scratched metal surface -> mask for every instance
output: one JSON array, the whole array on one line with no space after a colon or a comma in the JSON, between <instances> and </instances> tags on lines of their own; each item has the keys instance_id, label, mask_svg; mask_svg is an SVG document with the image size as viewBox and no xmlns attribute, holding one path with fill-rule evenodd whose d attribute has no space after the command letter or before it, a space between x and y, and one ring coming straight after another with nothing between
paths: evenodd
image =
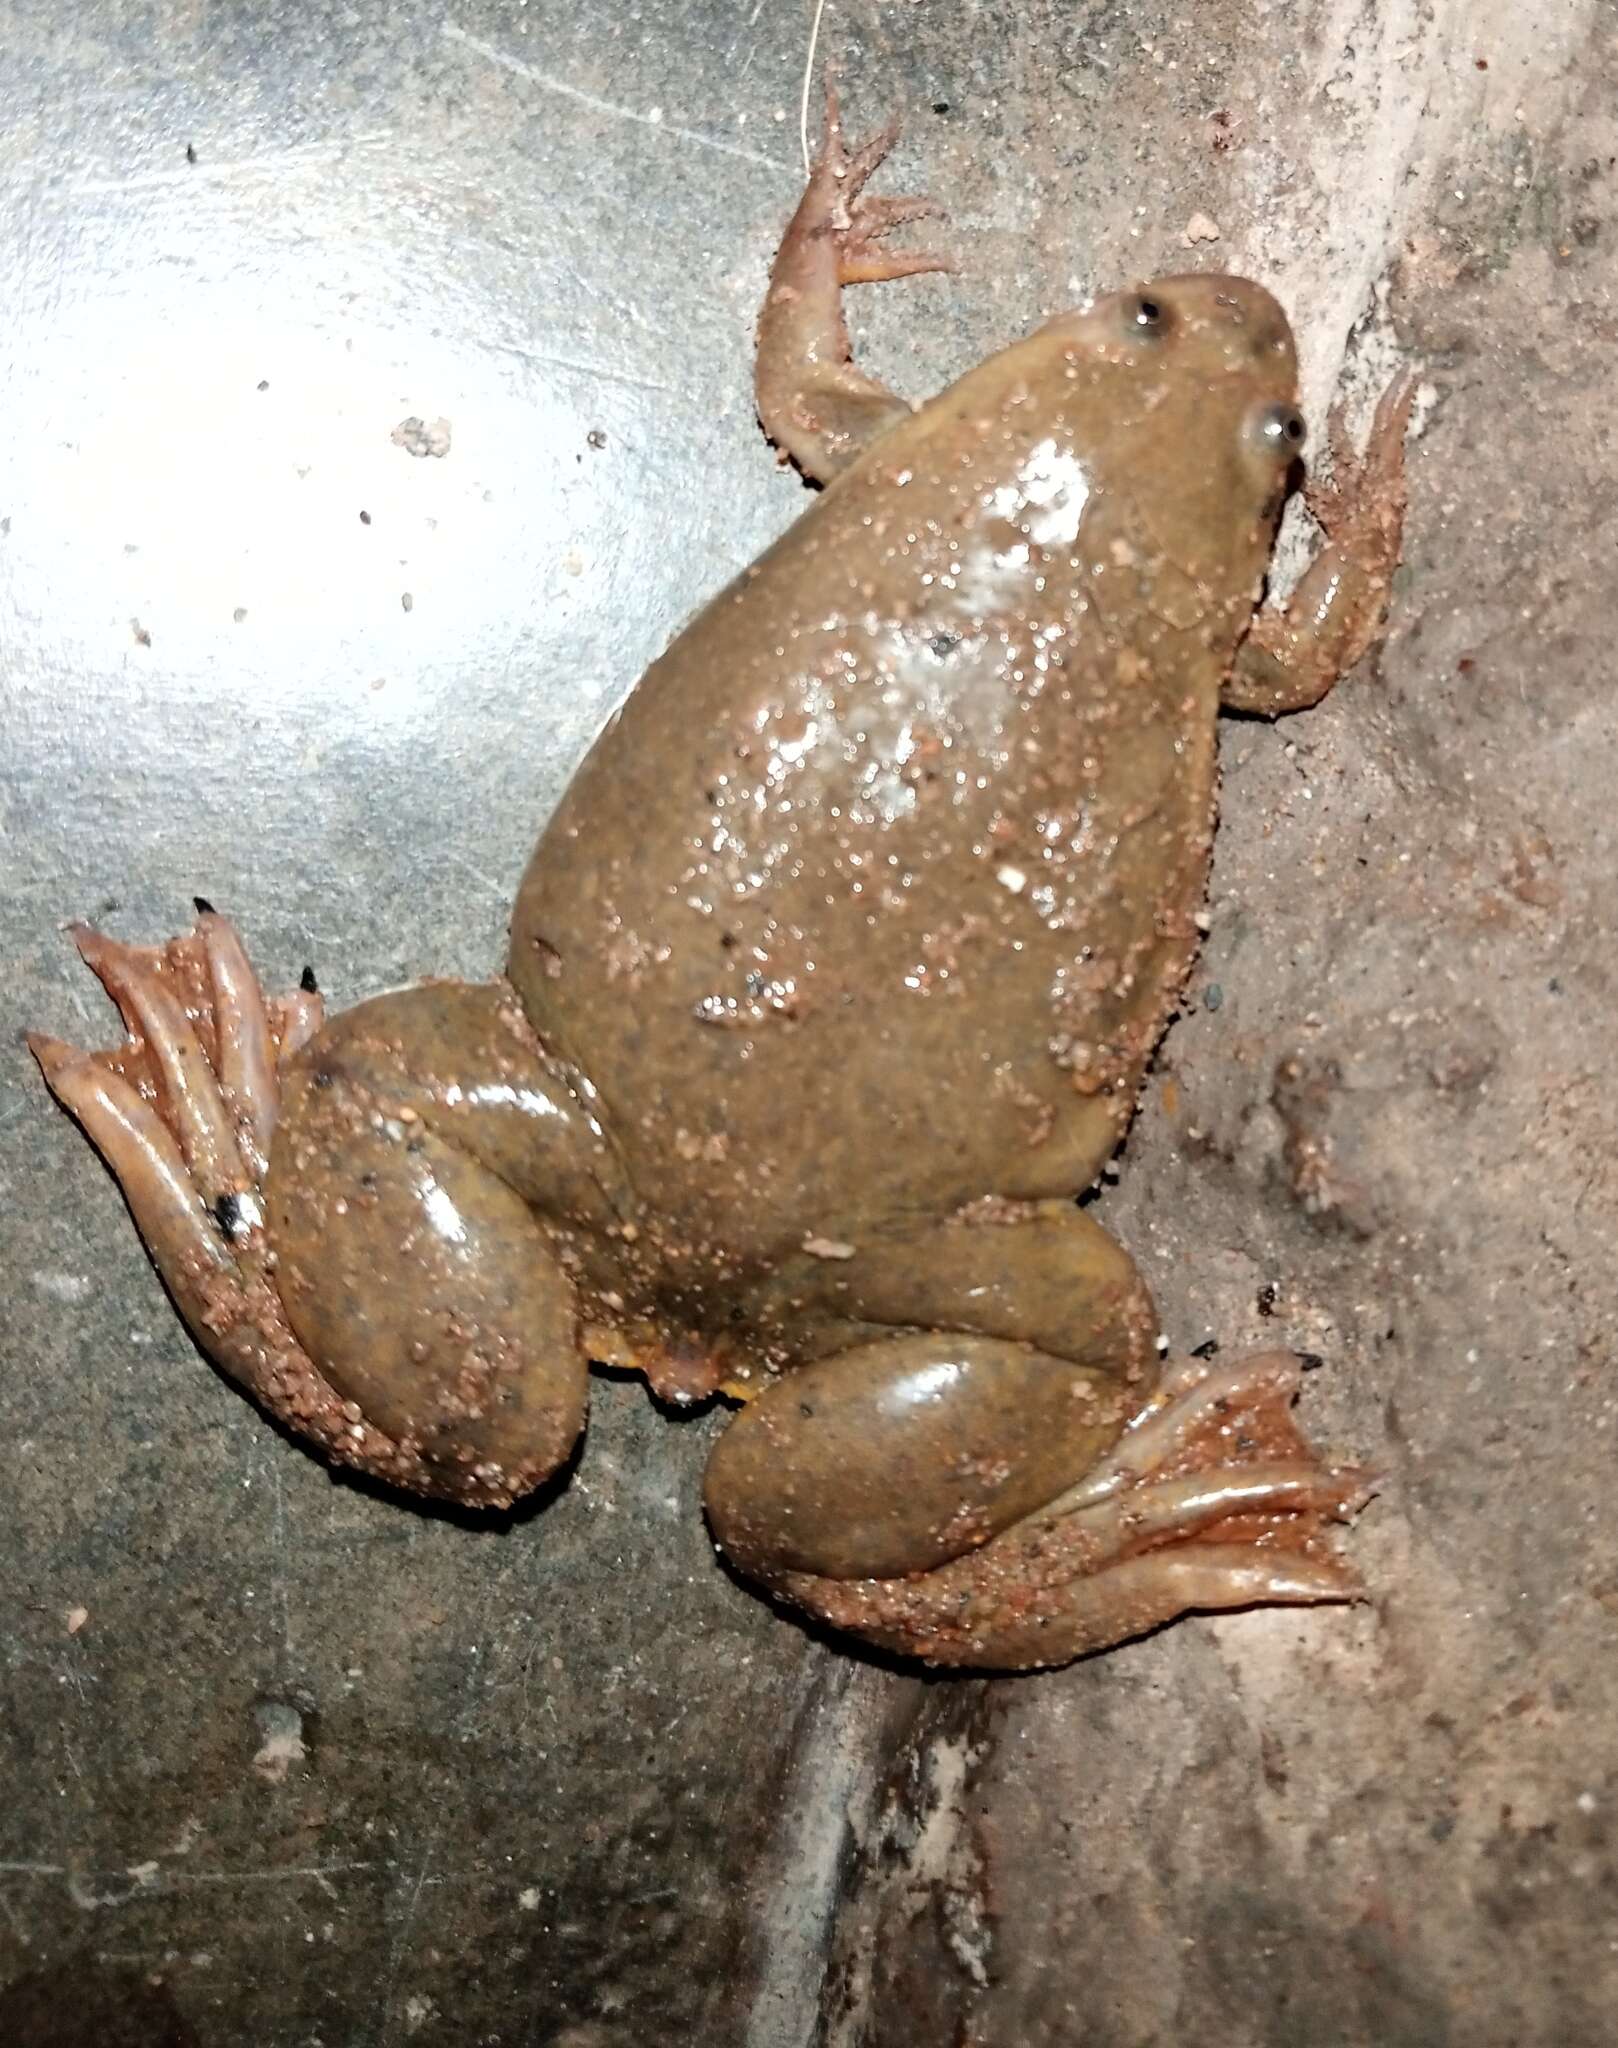
<instances>
[{"instance_id":1,"label":"scratched metal surface","mask_svg":"<svg viewBox=\"0 0 1618 2048\"><path fill-rule=\"evenodd\" d=\"M0 1498L5 1504L0 1770L0 2035L19 2040L50 2010L100 2037L126 2006L205 2044L616 2041L769 2025L750 1906L784 1809L795 1728L821 1695L891 1682L833 1661L715 1569L697 1495L709 1422L671 1429L634 1389L603 1383L579 1481L542 1515L479 1531L332 1481L206 1368L178 1329L102 1169L43 1097L17 1036L26 1024L97 1043L111 1015L58 931L86 911L131 937L176 929L198 891L234 914L268 975L286 983L308 961L338 1003L427 972L481 975L499 965L508 898L537 827L602 718L683 617L793 515L801 486L777 472L750 413L747 350L768 249L795 197L804 18L736 0L657 0L632 11L565 4L260 9L160 3L144 9L7 6L0 15L7 440L0 566L5 1037L0 1044ZM389 439L406 415L450 420L450 453L415 461ZM299 1733L308 1753L276 1780L266 1739ZM914 98L909 66L877 83Z\"/></svg>"},{"instance_id":2,"label":"scratched metal surface","mask_svg":"<svg viewBox=\"0 0 1618 2048\"><path fill-rule=\"evenodd\" d=\"M774 470L750 417L745 360L765 259L794 191L806 8L791 0L280 7L0 3L0 357L9 402L0 522L0 1775L0 2038L32 2045L615 2048L700 2037L724 2048L1336 2043L1458 2048L1605 2043L1614 2006L1611 1435L1618 1137L1612 1114L1611 356L1618 42L1599 2L1131 0L832 1L826 23L860 114L911 120L889 190L930 184L949 200L962 275L859 296L861 339L896 385L921 393L1095 281L1219 261L1276 284L1296 319L1313 419L1343 371L1357 400L1409 353L1428 373L1397 633L1380 661L1304 719L1230 726L1209 946L1104 1213L1146 1264L1178 1342L1290 1342L1328 1357L1309 1390L1313 1426L1390 1476L1356 1540L1378 1595L1367 1611L1197 1622L1049 1680L921 1687L808 1639L716 1570L696 1510L710 1417L671 1428L634 1388L604 1382L575 1485L508 1531L475 1530L331 1480L203 1365L176 1326L105 1173L44 1099L17 1030L98 1038L111 1019L58 930L85 911L132 936L173 930L197 891L231 910L275 979L311 964L339 1002L423 972L488 972L530 839L599 721L682 617L793 515L799 486ZM406 415L451 421L450 453L415 462L388 438ZM1290 1175L1288 1137L1323 1161L1325 1208ZM1276 1107L1277 1064L1302 1049L1308 1101Z\"/></svg>"}]
</instances>

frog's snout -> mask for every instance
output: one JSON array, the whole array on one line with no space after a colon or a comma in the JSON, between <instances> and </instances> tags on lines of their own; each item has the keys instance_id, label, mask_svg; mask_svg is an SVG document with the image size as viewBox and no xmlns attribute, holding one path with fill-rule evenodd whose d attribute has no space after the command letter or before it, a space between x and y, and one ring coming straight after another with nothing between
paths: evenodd
<instances>
[{"instance_id":1,"label":"frog's snout","mask_svg":"<svg viewBox=\"0 0 1618 2048\"><path fill-rule=\"evenodd\" d=\"M1182 332L1198 331L1217 344L1227 356L1248 358L1252 362L1295 370L1296 352L1290 323L1278 301L1263 285L1239 276L1206 273L1184 273L1158 279L1141 290L1171 310Z\"/></svg>"}]
</instances>

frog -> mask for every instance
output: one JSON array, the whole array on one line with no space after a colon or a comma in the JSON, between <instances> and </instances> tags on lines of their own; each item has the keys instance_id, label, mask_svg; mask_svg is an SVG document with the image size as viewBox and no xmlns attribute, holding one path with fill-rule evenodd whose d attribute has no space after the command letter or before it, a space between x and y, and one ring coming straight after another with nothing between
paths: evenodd
<instances>
[{"instance_id":1,"label":"frog","mask_svg":"<svg viewBox=\"0 0 1618 2048\"><path fill-rule=\"evenodd\" d=\"M149 948L76 925L76 947L123 1015L123 1043L94 1053L34 1034L44 1080L106 1159L182 1319L224 1376L335 1467L494 1518L570 1474L584 1433L592 1368L637 1372L664 1405L735 1404L705 1463L703 1509L723 1562L779 1606L877 1651L932 1665L1015 1672L1063 1664L1196 1612L1365 1598L1340 1536L1375 1489L1372 1473L1320 1454L1295 1416L1304 1362L1284 1350L1217 1358L1171 1353L1141 1269L1094 1212L1206 928L1221 709L1273 717L1309 707L1382 639L1401 547L1411 376L1389 383L1360 449L1333 410L1330 477L1304 483L1319 548L1286 598L1268 596L1268 562L1305 441L1292 328L1263 285L1198 271L1101 294L1055 316L917 405L854 360L843 292L953 267L893 232L941 209L868 189L898 130L851 142L833 89L820 146L773 261L758 325L754 393L765 433L806 482L802 513L657 658L604 727L545 826L516 893L505 973L485 984L433 979L327 1016L315 981L267 995L233 924L201 898L191 931Z\"/></svg>"}]
</instances>

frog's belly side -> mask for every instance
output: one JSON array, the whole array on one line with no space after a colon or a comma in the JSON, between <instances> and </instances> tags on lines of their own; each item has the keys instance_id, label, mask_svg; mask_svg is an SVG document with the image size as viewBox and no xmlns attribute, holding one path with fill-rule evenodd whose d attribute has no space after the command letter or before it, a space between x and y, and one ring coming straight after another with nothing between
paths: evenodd
<instances>
[{"instance_id":1,"label":"frog's belly side","mask_svg":"<svg viewBox=\"0 0 1618 2048\"><path fill-rule=\"evenodd\" d=\"M514 914L512 972L539 1032L595 1082L648 1213L665 1220L665 1250L732 1273L813 1236L842 1238L895 1211L943 1214L974 1196L1063 1194L1087 1184L1118 1140L1141 1072L1189 959L1212 819L1214 669L1201 645L1155 650L1154 689L1119 695L1115 639L1084 635L1048 588L1042 611L960 614L935 598L903 623L794 618L795 577L773 592L769 556L759 572L717 602L650 673L586 762L535 853ZM775 633L757 631L758 610L786 621ZM1207 714L1184 720L1188 691Z\"/></svg>"}]
</instances>

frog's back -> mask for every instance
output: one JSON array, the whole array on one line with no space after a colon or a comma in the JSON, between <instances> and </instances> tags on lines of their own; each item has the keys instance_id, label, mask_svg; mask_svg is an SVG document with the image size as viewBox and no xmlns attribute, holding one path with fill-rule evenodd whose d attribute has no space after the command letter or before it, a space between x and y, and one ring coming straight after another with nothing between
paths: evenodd
<instances>
[{"instance_id":1,"label":"frog's back","mask_svg":"<svg viewBox=\"0 0 1618 2048\"><path fill-rule=\"evenodd\" d=\"M1186 392L1175 371L1092 331L1111 301L1006 351L886 435L655 662L583 765L535 852L514 913L511 971L537 1028L596 1084L643 1199L672 1224L669 1250L735 1272L813 1236L842 1241L893 1213L944 1213L981 1195L1059 1195L1087 1184L1115 1143L1189 960L1210 842L1218 686L1250 609L1273 512L1225 442L1253 395L1217 385Z\"/></svg>"}]
</instances>

